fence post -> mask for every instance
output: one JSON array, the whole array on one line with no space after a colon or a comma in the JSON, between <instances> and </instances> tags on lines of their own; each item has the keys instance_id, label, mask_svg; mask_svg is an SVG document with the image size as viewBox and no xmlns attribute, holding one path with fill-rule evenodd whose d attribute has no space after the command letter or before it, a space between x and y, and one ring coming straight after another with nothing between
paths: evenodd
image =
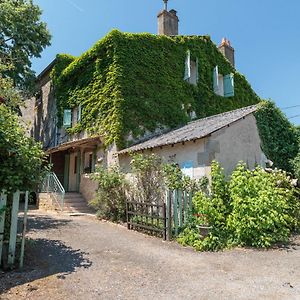
<instances>
[{"instance_id":1,"label":"fence post","mask_svg":"<svg viewBox=\"0 0 300 300\"><path fill-rule=\"evenodd\" d=\"M16 241L17 237L17 230L18 216L19 206L20 192L18 191L13 194L13 203L11 213L11 222L10 237L9 244L8 261L8 265L13 265L15 260Z\"/></svg>"},{"instance_id":2,"label":"fence post","mask_svg":"<svg viewBox=\"0 0 300 300\"><path fill-rule=\"evenodd\" d=\"M130 203L126 202L126 217L127 227L129 231L131 228L130 223L129 225L130 220L129 215L129 204Z\"/></svg>"},{"instance_id":3,"label":"fence post","mask_svg":"<svg viewBox=\"0 0 300 300\"><path fill-rule=\"evenodd\" d=\"M29 193L27 190L25 193L25 204L24 209L23 226L22 238L21 247L20 260L19 267L22 268L23 268L24 258L25 240L26 231L27 223L27 219L28 203Z\"/></svg>"},{"instance_id":4,"label":"fence post","mask_svg":"<svg viewBox=\"0 0 300 300\"><path fill-rule=\"evenodd\" d=\"M4 237L4 232L5 216L6 212L5 211L0 214L0 265L1 267L2 257L2 252ZM7 196L3 190L0 195L0 210L4 207L6 206L7 200Z\"/></svg>"},{"instance_id":5,"label":"fence post","mask_svg":"<svg viewBox=\"0 0 300 300\"><path fill-rule=\"evenodd\" d=\"M179 216L179 227L182 227L183 223L183 210L182 195L182 190L178 190L178 200Z\"/></svg>"},{"instance_id":6,"label":"fence post","mask_svg":"<svg viewBox=\"0 0 300 300\"><path fill-rule=\"evenodd\" d=\"M166 218L167 236L167 240L169 240L169 242L172 238L172 210L171 191L168 189L166 192Z\"/></svg>"},{"instance_id":7,"label":"fence post","mask_svg":"<svg viewBox=\"0 0 300 300\"><path fill-rule=\"evenodd\" d=\"M177 238L178 232L178 190L174 190L173 193L173 207L174 219L175 235Z\"/></svg>"},{"instance_id":8,"label":"fence post","mask_svg":"<svg viewBox=\"0 0 300 300\"><path fill-rule=\"evenodd\" d=\"M163 228L164 226L163 235L163 240L166 241L167 231L167 223L166 208L166 203L163 203Z\"/></svg>"},{"instance_id":9,"label":"fence post","mask_svg":"<svg viewBox=\"0 0 300 300\"><path fill-rule=\"evenodd\" d=\"M184 209L183 207L184 215L184 222L182 223L186 224L187 222L188 216L188 212L187 197L187 191L183 191L183 203Z\"/></svg>"}]
</instances>

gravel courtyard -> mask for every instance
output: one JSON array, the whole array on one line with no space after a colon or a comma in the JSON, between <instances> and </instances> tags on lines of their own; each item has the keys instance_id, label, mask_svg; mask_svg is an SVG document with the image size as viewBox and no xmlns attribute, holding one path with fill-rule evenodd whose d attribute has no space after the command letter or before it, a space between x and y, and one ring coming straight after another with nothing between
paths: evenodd
<instances>
[{"instance_id":1,"label":"gravel courtyard","mask_svg":"<svg viewBox=\"0 0 300 300\"><path fill-rule=\"evenodd\" d=\"M26 266L23 272L0 273L0 299L50 299L54 300L65 299L223 299L300 299L300 236L296 237L289 247L263 251L248 249L238 249L216 253L198 253L188 248L184 248L174 242L164 242L160 239L147 236L107 222L100 222L91 217L83 216L74 217L31 213L29 221L30 230L28 236L32 239L28 244Z\"/></svg>"}]
</instances>

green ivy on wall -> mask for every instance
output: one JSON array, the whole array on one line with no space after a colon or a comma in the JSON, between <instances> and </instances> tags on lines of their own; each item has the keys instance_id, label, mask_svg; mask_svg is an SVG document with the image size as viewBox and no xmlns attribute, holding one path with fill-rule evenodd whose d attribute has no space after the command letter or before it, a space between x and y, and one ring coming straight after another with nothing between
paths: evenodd
<instances>
[{"instance_id":1,"label":"green ivy on wall","mask_svg":"<svg viewBox=\"0 0 300 300\"><path fill-rule=\"evenodd\" d=\"M259 108L255 115L256 118L260 136L262 143L262 149L268 158L273 161L276 167L287 171L293 173L294 171L292 160L296 157L299 150L299 142L298 144L299 134L295 126L292 125L287 118L275 104L270 101L264 101L259 104Z\"/></svg>"},{"instance_id":2,"label":"green ivy on wall","mask_svg":"<svg viewBox=\"0 0 300 300\"><path fill-rule=\"evenodd\" d=\"M204 117L258 103L260 100L244 77L236 71L218 50L208 36L181 36L171 37L146 34L134 34L124 33L114 30L77 59L66 55L59 55L55 66L52 72L52 78L55 87L60 125L62 124L63 109L76 107L81 103L83 108L81 122L73 128L69 129L69 133L75 133L85 129L90 133L105 136L106 145L116 142L120 148L127 146L126 140L129 135L135 138L142 136L147 131L152 132L159 127L170 128L185 124L190 120L189 113L195 111L198 118ZM220 73L224 75L234 72L235 84L235 96L227 98L216 95L213 90L213 68L218 65ZM191 58L199 60L199 81L197 86L192 85L183 80L184 75L185 61L187 50L191 50Z\"/></svg>"}]
</instances>

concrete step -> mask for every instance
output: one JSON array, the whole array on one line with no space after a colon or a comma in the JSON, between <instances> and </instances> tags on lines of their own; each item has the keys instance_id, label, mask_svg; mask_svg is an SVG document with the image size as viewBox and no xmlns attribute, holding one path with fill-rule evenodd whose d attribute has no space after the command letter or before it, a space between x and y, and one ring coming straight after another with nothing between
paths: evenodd
<instances>
[{"instance_id":1,"label":"concrete step","mask_svg":"<svg viewBox=\"0 0 300 300\"><path fill-rule=\"evenodd\" d=\"M82 195L79 193L77 193L73 192L75 193L65 193L65 198L78 198L78 197L82 198Z\"/></svg>"},{"instance_id":2,"label":"concrete step","mask_svg":"<svg viewBox=\"0 0 300 300\"><path fill-rule=\"evenodd\" d=\"M86 203L85 199L81 198L75 198L71 199L69 198L65 198L64 201L66 203Z\"/></svg>"},{"instance_id":3,"label":"concrete step","mask_svg":"<svg viewBox=\"0 0 300 300\"><path fill-rule=\"evenodd\" d=\"M67 213L84 213L95 214L95 210L94 210L88 206L88 204L85 200L80 193L66 193L65 195L65 199L64 212Z\"/></svg>"},{"instance_id":4,"label":"concrete step","mask_svg":"<svg viewBox=\"0 0 300 300\"><path fill-rule=\"evenodd\" d=\"M95 214L95 210L89 207L88 204L85 200L80 193L73 192L69 192L65 194L64 203L64 207L63 212L65 213L86 214L84 213L91 214ZM43 203L47 204L48 202L52 204L52 202L50 194L44 193L39 196L43 198ZM52 210L56 210L58 211L61 209L54 203L52 206Z\"/></svg>"},{"instance_id":5,"label":"concrete step","mask_svg":"<svg viewBox=\"0 0 300 300\"><path fill-rule=\"evenodd\" d=\"M75 208L71 208L65 207L64 209L64 213L84 213L95 214L95 211L92 209L87 207L85 208L81 208L79 209Z\"/></svg>"}]
</instances>

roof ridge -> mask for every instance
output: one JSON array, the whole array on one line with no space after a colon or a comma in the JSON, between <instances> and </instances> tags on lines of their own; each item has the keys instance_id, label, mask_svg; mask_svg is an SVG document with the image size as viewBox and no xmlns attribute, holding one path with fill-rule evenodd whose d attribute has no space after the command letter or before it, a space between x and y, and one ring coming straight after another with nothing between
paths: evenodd
<instances>
[{"instance_id":1,"label":"roof ridge","mask_svg":"<svg viewBox=\"0 0 300 300\"><path fill-rule=\"evenodd\" d=\"M233 110L221 113L209 116L209 117L202 118L192 121L189 122L185 125L181 127L183 127L190 124L196 123L200 121L207 120L213 118L222 116L239 111L257 107L257 104L253 104L255 105L245 106L247 107L242 107L238 109Z\"/></svg>"}]
</instances>

